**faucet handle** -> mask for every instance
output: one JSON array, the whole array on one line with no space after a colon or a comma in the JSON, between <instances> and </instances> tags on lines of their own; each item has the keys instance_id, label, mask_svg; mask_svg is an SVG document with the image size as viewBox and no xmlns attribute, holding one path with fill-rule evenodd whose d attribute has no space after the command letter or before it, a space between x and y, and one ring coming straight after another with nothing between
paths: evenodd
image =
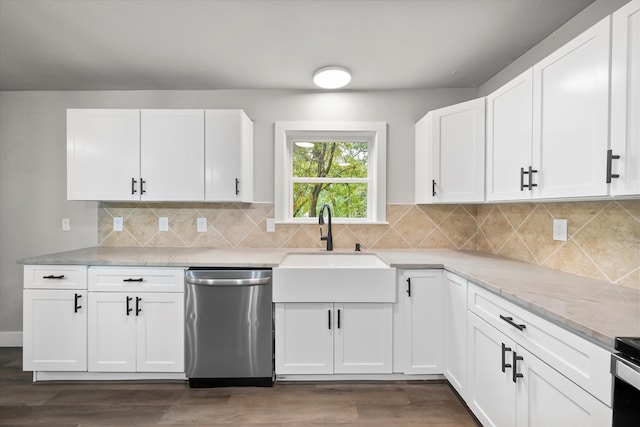
<instances>
[{"instance_id":1,"label":"faucet handle","mask_svg":"<svg viewBox=\"0 0 640 427\"><path fill-rule=\"evenodd\" d=\"M320 229L320 238L323 242L324 241L328 239L328 236L324 236L323 234L322 227L318 228Z\"/></svg>"},{"instance_id":2,"label":"faucet handle","mask_svg":"<svg viewBox=\"0 0 640 427\"><path fill-rule=\"evenodd\" d=\"M361 251L361 244L359 243L355 243L355 251Z\"/></svg>"}]
</instances>

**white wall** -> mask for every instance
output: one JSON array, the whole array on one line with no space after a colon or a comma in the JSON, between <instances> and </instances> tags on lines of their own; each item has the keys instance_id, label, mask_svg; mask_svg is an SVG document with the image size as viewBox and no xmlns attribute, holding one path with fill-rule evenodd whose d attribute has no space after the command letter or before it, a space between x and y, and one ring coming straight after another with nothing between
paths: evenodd
<instances>
[{"instance_id":1,"label":"white wall","mask_svg":"<svg viewBox=\"0 0 640 427\"><path fill-rule=\"evenodd\" d=\"M274 191L273 149L274 143L274 122L286 120L353 120L384 121L388 123L388 203L413 203L414 139L414 123L429 110L475 98L477 89L439 89L371 92L317 92L241 90L229 91L85 91L63 92L0 92L0 346L10 344L11 331L22 331L22 267L15 262L21 258L95 245L97 238L97 202L67 202L66 194L66 108L242 108L254 120L255 152L254 183L256 201L273 201ZM71 232L61 232L61 218L71 218Z\"/></svg>"},{"instance_id":2,"label":"white wall","mask_svg":"<svg viewBox=\"0 0 640 427\"><path fill-rule=\"evenodd\" d=\"M562 26L517 59L479 87L479 96L485 96L491 93L495 90L511 80L586 30L602 19L629 2L631 0L597 0L568 21Z\"/></svg>"}]
</instances>

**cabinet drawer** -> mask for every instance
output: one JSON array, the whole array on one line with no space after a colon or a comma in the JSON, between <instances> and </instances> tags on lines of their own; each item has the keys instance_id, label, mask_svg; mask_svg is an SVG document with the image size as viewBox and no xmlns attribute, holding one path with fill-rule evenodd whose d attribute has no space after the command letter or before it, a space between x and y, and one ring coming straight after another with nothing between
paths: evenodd
<instances>
[{"instance_id":1,"label":"cabinet drawer","mask_svg":"<svg viewBox=\"0 0 640 427\"><path fill-rule=\"evenodd\" d=\"M180 268L133 268L111 267L90 267L88 273L88 287L90 291L106 291L121 292L125 291L146 292L184 292L184 269Z\"/></svg>"},{"instance_id":2,"label":"cabinet drawer","mask_svg":"<svg viewBox=\"0 0 640 427\"><path fill-rule=\"evenodd\" d=\"M468 294L468 309L482 318L571 380L610 407L612 395L610 368L611 353L604 349L522 308L470 282Z\"/></svg>"},{"instance_id":3,"label":"cabinet drawer","mask_svg":"<svg viewBox=\"0 0 640 427\"><path fill-rule=\"evenodd\" d=\"M65 265L24 265L24 289L87 289L87 266Z\"/></svg>"}]
</instances>

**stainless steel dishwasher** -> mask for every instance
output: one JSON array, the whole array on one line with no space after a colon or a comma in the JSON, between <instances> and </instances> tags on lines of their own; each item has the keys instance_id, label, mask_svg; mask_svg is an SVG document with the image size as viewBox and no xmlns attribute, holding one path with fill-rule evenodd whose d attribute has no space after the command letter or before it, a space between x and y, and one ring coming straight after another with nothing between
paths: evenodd
<instances>
[{"instance_id":1,"label":"stainless steel dishwasher","mask_svg":"<svg viewBox=\"0 0 640 427\"><path fill-rule=\"evenodd\" d=\"M191 387L211 387L240 385L271 386L273 381L273 322L271 269L215 269L191 268L185 272L185 344L186 374Z\"/></svg>"}]
</instances>

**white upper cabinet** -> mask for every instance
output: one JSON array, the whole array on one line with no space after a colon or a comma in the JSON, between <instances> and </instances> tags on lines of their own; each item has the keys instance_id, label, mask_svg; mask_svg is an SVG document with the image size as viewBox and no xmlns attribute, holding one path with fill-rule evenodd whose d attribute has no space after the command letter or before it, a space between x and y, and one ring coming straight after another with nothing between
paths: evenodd
<instances>
[{"instance_id":1,"label":"white upper cabinet","mask_svg":"<svg viewBox=\"0 0 640 427\"><path fill-rule=\"evenodd\" d=\"M640 0L633 0L613 14L612 33L612 65L611 88L611 154L609 154L607 177L611 177L610 194L614 196L640 194Z\"/></svg>"},{"instance_id":2,"label":"white upper cabinet","mask_svg":"<svg viewBox=\"0 0 640 427\"><path fill-rule=\"evenodd\" d=\"M139 200L138 183L131 180L139 180L140 172L140 110L128 109L68 109L67 114L67 199L72 200Z\"/></svg>"},{"instance_id":3,"label":"white upper cabinet","mask_svg":"<svg viewBox=\"0 0 640 427\"><path fill-rule=\"evenodd\" d=\"M140 147L141 157L140 172L141 186L141 200L152 201L202 201L204 197L204 110L195 110L182 109L178 110L141 110L141 130Z\"/></svg>"},{"instance_id":4,"label":"white upper cabinet","mask_svg":"<svg viewBox=\"0 0 640 427\"><path fill-rule=\"evenodd\" d=\"M531 68L487 97L487 156L486 197L487 201L531 199L529 168L532 164L533 99L533 73Z\"/></svg>"},{"instance_id":5,"label":"white upper cabinet","mask_svg":"<svg viewBox=\"0 0 640 427\"><path fill-rule=\"evenodd\" d=\"M609 74L610 18L607 17L553 53L533 67L533 171L537 171L528 177L537 187L533 188L533 197L543 199L600 196L608 195L608 187L605 180L609 130Z\"/></svg>"},{"instance_id":6,"label":"white upper cabinet","mask_svg":"<svg viewBox=\"0 0 640 427\"><path fill-rule=\"evenodd\" d=\"M431 111L416 125L415 141L416 145L415 171L416 181L416 203L451 203L484 201L485 109L485 97Z\"/></svg>"},{"instance_id":7,"label":"white upper cabinet","mask_svg":"<svg viewBox=\"0 0 640 427\"><path fill-rule=\"evenodd\" d=\"M253 198L253 123L242 110L206 110L205 115L206 130L205 135L205 155L206 187L205 200L210 201L232 201L251 202Z\"/></svg>"}]
</instances>

